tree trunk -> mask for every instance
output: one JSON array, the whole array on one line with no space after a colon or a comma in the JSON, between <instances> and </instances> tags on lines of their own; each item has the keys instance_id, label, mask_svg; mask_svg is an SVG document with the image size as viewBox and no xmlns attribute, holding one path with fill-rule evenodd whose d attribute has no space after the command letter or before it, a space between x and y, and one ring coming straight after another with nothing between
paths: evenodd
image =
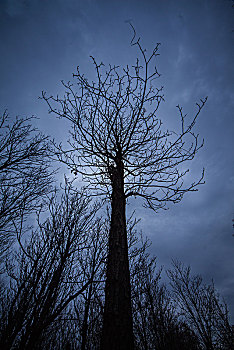
<instances>
[{"instance_id":1,"label":"tree trunk","mask_svg":"<svg viewBox=\"0 0 234 350\"><path fill-rule=\"evenodd\" d=\"M123 164L120 160L115 168L112 168L111 178L112 182L112 205L111 221L109 237L109 248L107 266L107 271L105 293L105 298L104 319L101 346L101 350L130 350L134 349L133 325L132 321L131 298L130 275L129 269L127 235L125 210L126 206L126 201L124 191L124 181Z\"/></svg>"},{"instance_id":2,"label":"tree trunk","mask_svg":"<svg viewBox=\"0 0 234 350\"><path fill-rule=\"evenodd\" d=\"M87 339L88 325L88 319L90 307L91 299L92 297L93 281L92 282L89 286L88 291L88 295L86 300L85 301L84 319L83 321L82 328L82 335L81 350L85 350L86 348ZM92 281L93 279L93 273L92 275Z\"/></svg>"}]
</instances>

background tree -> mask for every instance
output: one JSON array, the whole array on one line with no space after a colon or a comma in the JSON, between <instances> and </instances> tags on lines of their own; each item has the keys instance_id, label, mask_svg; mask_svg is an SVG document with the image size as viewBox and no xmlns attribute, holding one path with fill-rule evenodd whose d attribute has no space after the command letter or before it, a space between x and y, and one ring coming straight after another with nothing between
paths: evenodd
<instances>
[{"instance_id":1,"label":"background tree","mask_svg":"<svg viewBox=\"0 0 234 350\"><path fill-rule=\"evenodd\" d=\"M111 200L111 219L108 248L108 257L106 281L104 321L103 328L102 349L126 349L130 350L134 348L129 267L126 222L126 199L138 196L145 200L145 205L156 211L165 207L168 202L178 203L186 192L196 190L197 186L202 183L203 173L200 179L188 186L184 186L183 179L188 170L180 170L181 164L193 159L203 143L199 143L198 136L192 131L198 116L205 103L206 99L197 104L197 111L194 117L188 123L180 105L178 108L181 121L181 129L179 133L163 130L162 123L158 118L157 113L160 103L163 99L162 88L155 85L159 74L154 61L158 55L159 43L148 56L140 43L140 39L136 40L135 33L131 43L139 49L140 57L132 67L128 66L121 70L118 66L110 66L106 71L103 64L99 64L92 58L96 72L96 82L90 82L80 72L78 68L74 75L74 83L63 83L66 90L64 97L60 98L46 95L43 91L42 96L48 104L50 113L54 113L60 118L67 118L72 124L71 137L68 150L63 150L61 145L57 147L59 159L70 167L71 171L81 175L95 195L103 195Z\"/></svg>"},{"instance_id":2,"label":"background tree","mask_svg":"<svg viewBox=\"0 0 234 350\"><path fill-rule=\"evenodd\" d=\"M150 256L147 248L138 253L134 262L134 268L131 275L133 315L135 340L137 349L142 350L183 350L200 350L198 338L189 325L179 320L176 305L173 301L168 290L167 291L166 285L161 282L161 277L162 269L158 269L155 258Z\"/></svg>"},{"instance_id":3,"label":"background tree","mask_svg":"<svg viewBox=\"0 0 234 350\"><path fill-rule=\"evenodd\" d=\"M2 256L14 239L14 223L19 223L19 220L26 219L27 215L40 207L42 197L47 194L50 189L50 185L53 179L50 170L50 160L49 156L53 153L49 145L48 138L39 132L36 128L32 126L32 118L20 118L10 121L6 110L0 118L0 247Z\"/></svg>"},{"instance_id":4,"label":"background tree","mask_svg":"<svg viewBox=\"0 0 234 350\"><path fill-rule=\"evenodd\" d=\"M81 345L81 350L90 349L100 346L100 333L102 321L102 309L104 293L104 284L106 268L107 246L107 222L102 223L101 229L96 230L94 235L92 235L90 249L86 251L86 254L80 263L90 283L87 289L83 292L79 302L75 305L76 317L78 317L80 321Z\"/></svg>"},{"instance_id":5,"label":"background tree","mask_svg":"<svg viewBox=\"0 0 234 350\"><path fill-rule=\"evenodd\" d=\"M218 349L225 350L234 348L232 328L229 321L229 314L226 303L220 300L220 298L214 286L214 283L208 284L203 283L202 277L198 275L191 275L190 267L185 267L182 263L174 261L173 266L174 268L168 271L168 276L170 279L170 284L172 288L174 299L178 306L181 317L196 333L199 337L202 349L209 350L214 350Z\"/></svg>"},{"instance_id":6,"label":"background tree","mask_svg":"<svg viewBox=\"0 0 234 350\"><path fill-rule=\"evenodd\" d=\"M38 229L31 234L26 243L20 243L20 250L16 254L13 264L7 264L10 287L4 296L1 313L1 336L0 341L2 349L33 349L42 348L43 340L51 329L57 322L61 322L70 303L82 293L84 292L91 282L99 266L95 265L90 276L86 274L80 261L85 261L88 251L94 248L92 235L97 235L97 231L101 229L100 222L93 221L97 209L89 206L90 200L85 194L73 190L71 184L67 183L59 204L56 192L51 198L49 204L49 217L43 222L38 221Z\"/></svg>"}]
</instances>

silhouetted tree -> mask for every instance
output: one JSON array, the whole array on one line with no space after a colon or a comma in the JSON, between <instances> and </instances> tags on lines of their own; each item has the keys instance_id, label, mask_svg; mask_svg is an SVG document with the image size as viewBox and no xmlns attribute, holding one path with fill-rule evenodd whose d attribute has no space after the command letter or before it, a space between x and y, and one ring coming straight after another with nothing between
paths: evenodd
<instances>
[{"instance_id":1,"label":"silhouetted tree","mask_svg":"<svg viewBox=\"0 0 234 350\"><path fill-rule=\"evenodd\" d=\"M96 234L92 235L92 244L86 255L81 263L85 272L87 275L87 279L91 281L91 282L86 290L82 295L83 303L83 311L81 314L81 350L85 350L101 346L96 337L100 338L100 327L98 327L101 323L101 310L98 310L102 304L104 288L103 288L105 277L107 250L107 232L106 230L107 226L105 222L105 225L102 224L102 229L96 230ZM78 316L77 311L76 314Z\"/></svg>"},{"instance_id":2,"label":"silhouetted tree","mask_svg":"<svg viewBox=\"0 0 234 350\"><path fill-rule=\"evenodd\" d=\"M52 173L49 171L51 150L49 146L48 138L31 125L33 118L17 118L11 122L6 111L0 117L0 249L2 256L14 239L14 224L34 211L40 207L41 203L41 197L48 193L52 179Z\"/></svg>"},{"instance_id":3,"label":"silhouetted tree","mask_svg":"<svg viewBox=\"0 0 234 350\"><path fill-rule=\"evenodd\" d=\"M101 349L125 349L130 350L134 348L133 326L132 321L130 281L126 223L126 199L138 196L145 200L145 205L155 211L166 206L168 202L178 203L186 192L196 190L197 186L202 183L203 173L199 180L186 187L183 183L183 179L188 170L180 170L180 165L194 158L202 144L198 140L198 136L193 131L197 118L205 103L206 99L197 104L197 111L189 123L180 106L178 108L181 121L181 131L177 133L163 130L161 122L157 115L158 107L163 99L162 88L155 85L159 74L156 67L152 67L153 61L158 55L159 43L148 57L139 40L135 40L135 33L131 44L137 47L141 56L134 66L121 69L117 66L110 66L107 70L92 57L96 73L96 82L90 82L80 73L79 67L74 75L74 83L63 83L66 90L64 97L60 98L46 95L43 91L42 96L48 104L50 113L54 113L60 118L64 118L72 122L71 138L69 142L69 150L63 150L62 145L58 146L58 155L60 160L69 166L72 172L81 175L95 195L103 195L111 200L111 215L105 295L105 304L103 334Z\"/></svg>"},{"instance_id":4,"label":"silhouetted tree","mask_svg":"<svg viewBox=\"0 0 234 350\"><path fill-rule=\"evenodd\" d=\"M166 285L161 283L161 275L162 269L157 269L156 259L149 256L146 248L142 254L138 254L134 266L134 273L132 276L132 301L133 309L134 331L136 345L136 349L143 350L200 350L199 342L197 337L189 326L185 323L180 322L178 319L177 309L166 288Z\"/></svg>"},{"instance_id":5,"label":"silhouetted tree","mask_svg":"<svg viewBox=\"0 0 234 350\"><path fill-rule=\"evenodd\" d=\"M197 275L191 275L190 267L186 267L181 262L174 261L173 264L174 269L168 271L168 275L173 292L174 298L180 311L181 317L196 333L199 337L202 348L206 350L229 350L234 348L233 339L232 328L229 322L229 314L226 303L221 301L213 282L208 285L204 283L201 276Z\"/></svg>"},{"instance_id":6,"label":"silhouetted tree","mask_svg":"<svg viewBox=\"0 0 234 350\"><path fill-rule=\"evenodd\" d=\"M88 288L99 266L95 265L92 271L92 275L88 275L84 270L81 262L85 261L88 250L93 249L93 241L92 236L100 227L100 222L94 221L96 209L89 206L90 200L85 193L80 193L72 188L71 184L67 183L59 204L56 192L51 198L49 204L49 218L42 223L38 218L38 229L32 232L28 242L24 244L20 242L20 250L17 254L12 264L8 263L7 269L10 280L10 290L6 292L1 311L1 349L9 349L14 348L28 350L41 348L43 340L56 322L61 322L70 303Z\"/></svg>"}]
</instances>

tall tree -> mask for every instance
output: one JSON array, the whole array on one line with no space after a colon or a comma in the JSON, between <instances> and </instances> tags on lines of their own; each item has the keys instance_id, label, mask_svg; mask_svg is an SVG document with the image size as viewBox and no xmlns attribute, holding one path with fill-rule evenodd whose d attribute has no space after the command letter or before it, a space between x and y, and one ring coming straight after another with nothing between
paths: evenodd
<instances>
[{"instance_id":1,"label":"tall tree","mask_svg":"<svg viewBox=\"0 0 234 350\"><path fill-rule=\"evenodd\" d=\"M66 91L63 97L47 96L43 91L42 96L48 104L50 113L54 113L60 118L64 118L72 122L71 137L69 142L70 148L64 151L61 145L57 145L59 159L70 167L71 171L75 174L81 175L95 195L103 195L111 201L111 218L105 294L105 306L102 344L101 349L134 349L134 343L131 306L131 296L126 225L126 202L128 198L138 196L144 199L146 206L156 211L166 206L168 202L178 203L186 192L195 191L198 185L202 183L203 176L188 186L184 186L183 179L188 170L180 170L181 164L193 159L203 143L199 143L198 136L192 131L198 116L205 103L206 99L197 104L197 111L188 123L180 105L178 108L181 121L181 129L179 133L163 130L162 123L157 117L157 113L160 103L163 99L162 87L157 87L156 82L159 74L154 62L158 54L159 44L156 45L151 54L147 56L134 32L134 36L131 42L132 46L137 47L140 55L135 64L121 69L117 66L109 66L106 71L103 63L98 64L95 59L91 56L96 72L96 81L90 81L77 69L77 73L73 74L74 82L62 83Z\"/></svg>"}]
</instances>

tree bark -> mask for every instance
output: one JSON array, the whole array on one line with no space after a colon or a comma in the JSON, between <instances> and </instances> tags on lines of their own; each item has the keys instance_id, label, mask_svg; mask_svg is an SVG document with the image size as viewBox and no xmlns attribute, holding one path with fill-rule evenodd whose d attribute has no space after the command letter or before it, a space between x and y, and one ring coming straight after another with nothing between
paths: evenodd
<instances>
[{"instance_id":1,"label":"tree bark","mask_svg":"<svg viewBox=\"0 0 234 350\"><path fill-rule=\"evenodd\" d=\"M101 350L130 350L134 349L133 325L132 321L131 298L130 275L129 270L128 251L126 221L125 208L126 210L126 200L124 192L124 173L122 161L118 161L116 167L112 167L111 175L112 185L112 205L111 221L109 237L109 248L107 266L106 284L105 291L105 300L104 317L103 330L101 344Z\"/></svg>"}]
</instances>

